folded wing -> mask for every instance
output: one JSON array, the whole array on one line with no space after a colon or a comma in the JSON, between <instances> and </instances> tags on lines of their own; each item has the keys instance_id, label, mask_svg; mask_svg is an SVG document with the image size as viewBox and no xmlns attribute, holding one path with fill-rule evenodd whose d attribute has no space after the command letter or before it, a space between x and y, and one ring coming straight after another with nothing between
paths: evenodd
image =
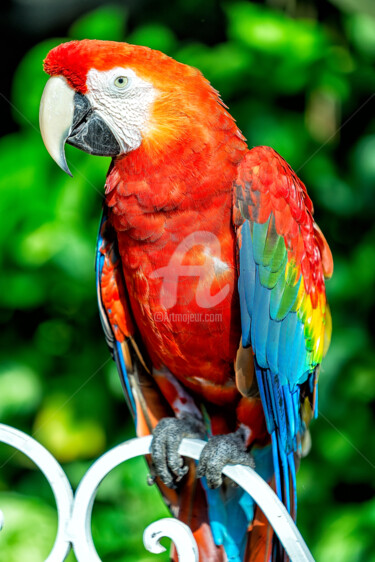
<instances>
[{"instance_id":1,"label":"folded wing","mask_svg":"<svg viewBox=\"0 0 375 562\"><path fill-rule=\"evenodd\" d=\"M258 147L250 150L240 167L234 194L234 221L237 233L239 265L239 285L242 331L242 346L253 350L257 380L269 431L272 437L276 487L278 494L294 515L296 506L295 481L295 452L301 451L303 436L312 414L317 412L316 389L318 368L329 343L331 332L330 312L326 300L324 279L332 274L333 266L331 253L322 233L313 220L313 207L305 187L285 161L270 147Z\"/></svg>"}]
</instances>

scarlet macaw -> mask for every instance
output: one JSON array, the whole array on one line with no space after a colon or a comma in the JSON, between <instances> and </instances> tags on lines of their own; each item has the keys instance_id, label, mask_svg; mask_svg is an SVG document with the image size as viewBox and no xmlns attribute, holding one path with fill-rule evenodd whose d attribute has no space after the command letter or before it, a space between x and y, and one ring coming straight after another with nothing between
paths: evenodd
<instances>
[{"instance_id":1,"label":"scarlet macaw","mask_svg":"<svg viewBox=\"0 0 375 562\"><path fill-rule=\"evenodd\" d=\"M282 550L260 511L248 495L222 481L221 470L226 463L252 465L271 484L294 516L296 508L295 473L310 419L316 412L316 391L319 366L329 343L331 331L330 313L326 300L324 278L332 275L332 257L325 239L313 219L313 207L304 185L280 155L267 146L250 149L217 93L199 71L146 47L103 41L84 40L65 43L51 50L43 65L50 77L42 99L40 117L42 135L48 151L64 171L69 172L63 151L66 142L92 154L114 157L106 179L104 208L97 246L97 287L100 312L105 334L116 361L127 400L135 420L138 436L153 434L151 471L174 515L190 525L198 543L201 561L282 560ZM186 466L177 451L184 436L202 437L208 440L197 468L192 461Z\"/></svg>"}]
</instances>

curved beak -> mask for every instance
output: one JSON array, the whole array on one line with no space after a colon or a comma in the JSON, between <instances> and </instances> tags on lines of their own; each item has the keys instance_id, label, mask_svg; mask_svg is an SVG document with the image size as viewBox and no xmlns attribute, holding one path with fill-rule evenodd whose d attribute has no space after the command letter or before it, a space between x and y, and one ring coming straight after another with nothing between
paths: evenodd
<instances>
[{"instance_id":1,"label":"curved beak","mask_svg":"<svg viewBox=\"0 0 375 562\"><path fill-rule=\"evenodd\" d=\"M73 122L74 110L74 101L75 91L69 87L65 79L60 76L54 76L48 80L44 89L40 104L39 121L42 138L47 150L53 159L60 167L65 172L72 176L66 161L64 147L67 139L70 133Z\"/></svg>"},{"instance_id":2,"label":"curved beak","mask_svg":"<svg viewBox=\"0 0 375 562\"><path fill-rule=\"evenodd\" d=\"M72 176L67 164L65 156L65 142L83 150L91 154L106 156L117 156L120 152L120 146L113 133L107 124L98 112L93 110L87 97L74 91L62 76L53 76L48 81L44 89L40 106L39 118L41 134L45 145L50 155L63 171Z\"/></svg>"}]
</instances>

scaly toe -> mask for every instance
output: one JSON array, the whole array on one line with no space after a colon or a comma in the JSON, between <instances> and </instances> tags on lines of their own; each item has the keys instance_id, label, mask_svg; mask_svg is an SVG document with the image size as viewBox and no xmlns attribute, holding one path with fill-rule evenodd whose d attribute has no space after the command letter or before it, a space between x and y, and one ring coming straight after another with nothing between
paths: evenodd
<instances>
[{"instance_id":1,"label":"scaly toe","mask_svg":"<svg viewBox=\"0 0 375 562\"><path fill-rule=\"evenodd\" d=\"M180 419L174 418L163 418L154 429L151 449L154 471L156 475L161 478L165 485L172 489L176 488L176 484L179 483L188 471L188 467L184 463L183 458L179 455L178 450L181 442L184 437L198 438L203 436L204 432L204 427L201 421L191 416L186 416Z\"/></svg>"},{"instance_id":2,"label":"scaly toe","mask_svg":"<svg viewBox=\"0 0 375 562\"><path fill-rule=\"evenodd\" d=\"M246 450L243 433L240 430L235 433L226 435L216 436L210 439L203 449L198 466L197 473L198 478L205 476L209 488L218 488L222 483L222 470L228 464L234 465L239 464L254 468L255 464L252 455Z\"/></svg>"}]
</instances>

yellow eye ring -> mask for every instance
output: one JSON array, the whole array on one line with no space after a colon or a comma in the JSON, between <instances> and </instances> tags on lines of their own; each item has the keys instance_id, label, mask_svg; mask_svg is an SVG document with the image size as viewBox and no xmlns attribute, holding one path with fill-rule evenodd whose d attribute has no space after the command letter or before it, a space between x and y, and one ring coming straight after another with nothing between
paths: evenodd
<instances>
[{"instance_id":1,"label":"yellow eye ring","mask_svg":"<svg viewBox=\"0 0 375 562\"><path fill-rule=\"evenodd\" d=\"M125 88L128 84L129 80L126 76L119 76L115 79L114 83L117 88L121 89Z\"/></svg>"}]
</instances>

